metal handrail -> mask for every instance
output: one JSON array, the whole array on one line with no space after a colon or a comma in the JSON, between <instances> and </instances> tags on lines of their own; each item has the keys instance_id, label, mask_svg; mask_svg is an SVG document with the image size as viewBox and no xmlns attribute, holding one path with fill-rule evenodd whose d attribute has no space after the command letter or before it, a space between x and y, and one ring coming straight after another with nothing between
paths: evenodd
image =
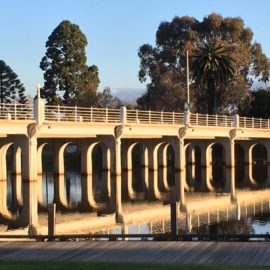
<instances>
[{"instance_id":1,"label":"metal handrail","mask_svg":"<svg viewBox=\"0 0 270 270\"><path fill-rule=\"evenodd\" d=\"M175 125L183 125L184 114L183 113L173 112L153 111L149 110L148 111L138 110L127 110L127 114L126 119L127 117L127 123L146 124L154 124Z\"/></svg>"},{"instance_id":2,"label":"metal handrail","mask_svg":"<svg viewBox=\"0 0 270 270\"><path fill-rule=\"evenodd\" d=\"M194 114L189 112L189 119L185 118L185 113L177 112L152 111L150 110L126 110L124 117L122 114L121 109L99 108L89 107L65 106L45 105L44 113L45 121L83 122L110 123L119 123L123 122L123 118L127 124L174 125L186 125L195 126L235 128L260 129L265 129L270 130L270 120L260 118L220 115ZM34 108L32 104L6 103L0 103L0 119L17 120L34 120Z\"/></svg>"},{"instance_id":3,"label":"metal handrail","mask_svg":"<svg viewBox=\"0 0 270 270\"><path fill-rule=\"evenodd\" d=\"M221 127L233 127L234 125L233 117L232 116L222 115L217 115L199 114L195 113L197 114L190 114L190 122L191 126L202 126Z\"/></svg>"},{"instance_id":4,"label":"metal handrail","mask_svg":"<svg viewBox=\"0 0 270 270\"><path fill-rule=\"evenodd\" d=\"M88 122L111 123L120 123L120 109L97 108L89 107L65 106L61 106L45 105L45 120L50 121L55 121L84 122Z\"/></svg>"},{"instance_id":5,"label":"metal handrail","mask_svg":"<svg viewBox=\"0 0 270 270\"><path fill-rule=\"evenodd\" d=\"M33 120L34 118L33 105L31 104L10 103L0 103L0 119L17 120Z\"/></svg>"}]
</instances>

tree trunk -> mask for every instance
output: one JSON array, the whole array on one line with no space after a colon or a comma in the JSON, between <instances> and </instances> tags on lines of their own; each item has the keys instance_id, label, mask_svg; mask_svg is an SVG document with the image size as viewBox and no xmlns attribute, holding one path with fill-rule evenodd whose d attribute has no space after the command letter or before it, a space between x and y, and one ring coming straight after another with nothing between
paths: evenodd
<instances>
[{"instance_id":1,"label":"tree trunk","mask_svg":"<svg viewBox=\"0 0 270 270\"><path fill-rule=\"evenodd\" d=\"M207 88L208 104L208 114L216 114L217 110L216 105L216 97L215 84L213 80L209 80L207 84Z\"/></svg>"}]
</instances>

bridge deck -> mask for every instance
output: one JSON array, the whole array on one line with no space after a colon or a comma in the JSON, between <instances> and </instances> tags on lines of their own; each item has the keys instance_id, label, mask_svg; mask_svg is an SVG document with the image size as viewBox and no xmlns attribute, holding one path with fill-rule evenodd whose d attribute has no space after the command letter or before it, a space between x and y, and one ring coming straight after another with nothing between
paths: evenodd
<instances>
[{"instance_id":1,"label":"bridge deck","mask_svg":"<svg viewBox=\"0 0 270 270\"><path fill-rule=\"evenodd\" d=\"M153 263L193 264L218 265L235 265L270 266L270 248L269 243L263 242L168 242L143 242L137 241L103 242L87 242L83 241L81 242L0 242L0 260L21 260L62 261L85 261L108 262L130 262Z\"/></svg>"}]
</instances>

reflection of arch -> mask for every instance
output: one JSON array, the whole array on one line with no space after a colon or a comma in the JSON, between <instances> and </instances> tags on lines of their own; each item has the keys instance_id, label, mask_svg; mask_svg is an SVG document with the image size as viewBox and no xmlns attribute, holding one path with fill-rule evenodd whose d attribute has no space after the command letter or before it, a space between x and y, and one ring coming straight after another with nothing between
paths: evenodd
<instances>
[{"instance_id":1,"label":"reflection of arch","mask_svg":"<svg viewBox=\"0 0 270 270\"><path fill-rule=\"evenodd\" d=\"M249 160L253 162L249 162L249 172L250 180L253 185L263 184L267 179L267 168L266 164L267 160L267 148L261 143L254 143L249 149Z\"/></svg>"}]
</instances>

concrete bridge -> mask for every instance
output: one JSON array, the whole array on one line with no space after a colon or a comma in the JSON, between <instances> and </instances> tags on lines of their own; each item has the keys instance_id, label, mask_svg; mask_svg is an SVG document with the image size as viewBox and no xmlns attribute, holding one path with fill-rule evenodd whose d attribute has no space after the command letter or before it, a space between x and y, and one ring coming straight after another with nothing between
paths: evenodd
<instances>
[{"instance_id":1,"label":"concrete bridge","mask_svg":"<svg viewBox=\"0 0 270 270\"><path fill-rule=\"evenodd\" d=\"M270 186L270 175L269 166L261 167L260 172L263 176L256 179L254 171L254 162L258 165L267 165L270 161L270 121L265 119L250 118L235 116L194 114L187 111L183 113L156 111L127 110L124 106L120 109L88 108L44 105L44 101L38 96L34 101L34 105L10 104L0 104L0 167L0 219L4 222L14 222L24 226L29 226L29 232L33 234L38 233L38 205L44 205L42 194L42 160L44 149L49 146L53 150L54 176L54 200L59 208L67 208L68 204L65 194L65 172L64 153L67 146L75 144L80 151L81 158L82 188L82 195L81 199L84 209L93 209L97 207L93 190L94 150L98 147L102 154L102 167L105 174L105 188L110 210L115 212L116 222L123 222L122 202L123 196L134 200L143 194L147 199L179 202L179 210L186 209L185 191L189 190L210 191L221 191L230 193L232 201L237 201L237 188L246 187L266 188ZM7 209L7 152L12 151L15 201L17 205L21 206L22 210L16 217ZM142 187L139 191L135 189L134 164L134 158L138 159L142 169ZM217 182L213 164L219 166L220 178ZM238 164L245 164L244 169L240 170ZM172 161L169 173L168 159ZM162 173L158 170L162 166Z\"/></svg>"}]
</instances>

